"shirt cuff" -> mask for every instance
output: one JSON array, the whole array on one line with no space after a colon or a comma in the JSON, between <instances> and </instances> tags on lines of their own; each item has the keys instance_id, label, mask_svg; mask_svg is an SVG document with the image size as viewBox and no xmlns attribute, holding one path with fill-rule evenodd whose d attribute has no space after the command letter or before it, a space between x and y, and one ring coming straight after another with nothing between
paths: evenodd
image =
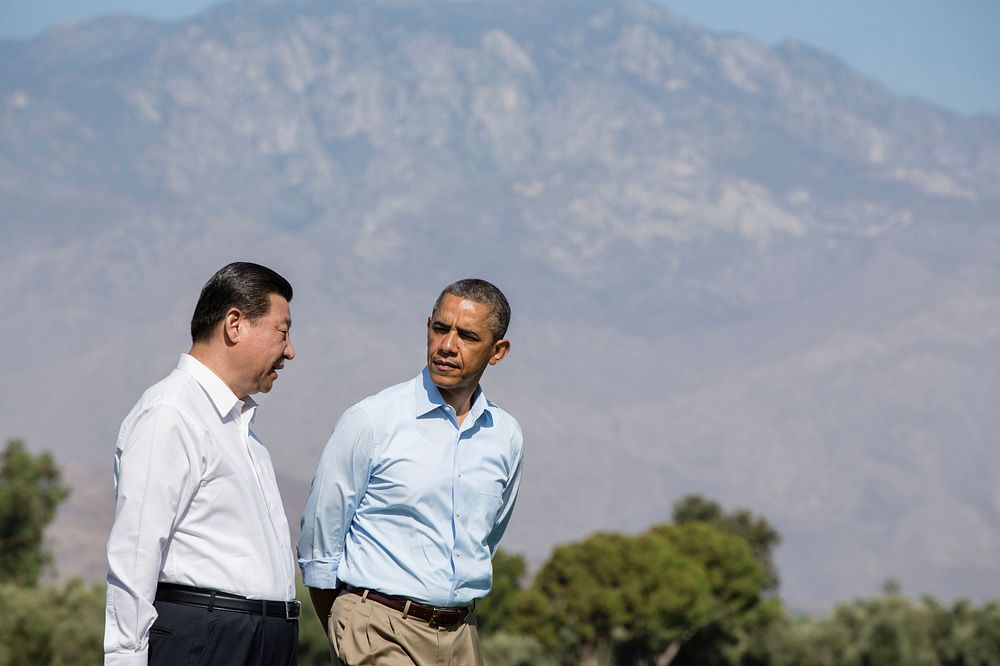
<instances>
[{"instance_id":1,"label":"shirt cuff","mask_svg":"<svg viewBox=\"0 0 1000 666\"><path fill-rule=\"evenodd\" d=\"M337 572L339 561L327 560L307 560L299 559L298 561L302 574L304 583L307 587L319 589L335 589L337 585Z\"/></svg>"},{"instance_id":2,"label":"shirt cuff","mask_svg":"<svg viewBox=\"0 0 1000 666\"><path fill-rule=\"evenodd\" d=\"M123 652L105 653L105 658L104 662L105 666L147 666L148 660L148 650L141 652Z\"/></svg>"}]
</instances>

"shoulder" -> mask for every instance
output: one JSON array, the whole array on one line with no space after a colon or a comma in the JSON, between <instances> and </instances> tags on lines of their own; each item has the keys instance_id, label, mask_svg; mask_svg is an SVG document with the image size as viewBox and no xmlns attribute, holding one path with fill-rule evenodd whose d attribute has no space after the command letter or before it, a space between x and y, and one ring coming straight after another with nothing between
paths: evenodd
<instances>
[{"instance_id":1,"label":"shoulder","mask_svg":"<svg viewBox=\"0 0 1000 666\"><path fill-rule=\"evenodd\" d=\"M487 399L487 404L493 420L493 426L509 440L516 449L523 447L523 432L520 424L515 417L492 401Z\"/></svg>"},{"instance_id":2,"label":"shoulder","mask_svg":"<svg viewBox=\"0 0 1000 666\"><path fill-rule=\"evenodd\" d=\"M175 370L171 374L145 390L123 421L122 426L123 434L139 421L154 418L164 418L173 422L186 423L190 426L197 426L200 421L196 416L199 402L207 402L208 398L194 379Z\"/></svg>"},{"instance_id":3,"label":"shoulder","mask_svg":"<svg viewBox=\"0 0 1000 666\"><path fill-rule=\"evenodd\" d=\"M377 438L384 432L391 429L403 418L408 408L412 414L413 408L412 391L407 401L407 386L412 390L412 382L404 382L385 389L356 403L343 412L335 424L331 441L342 441L366 436Z\"/></svg>"},{"instance_id":4,"label":"shoulder","mask_svg":"<svg viewBox=\"0 0 1000 666\"><path fill-rule=\"evenodd\" d=\"M365 414L371 423L382 423L414 415L416 380L409 380L386 388L373 395L368 397L351 407L348 412L355 411Z\"/></svg>"}]
</instances>

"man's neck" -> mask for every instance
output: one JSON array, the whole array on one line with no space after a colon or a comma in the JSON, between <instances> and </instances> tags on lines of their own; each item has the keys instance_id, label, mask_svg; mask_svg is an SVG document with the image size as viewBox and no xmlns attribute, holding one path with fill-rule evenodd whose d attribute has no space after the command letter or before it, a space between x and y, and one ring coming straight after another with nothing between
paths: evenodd
<instances>
[{"instance_id":1,"label":"man's neck","mask_svg":"<svg viewBox=\"0 0 1000 666\"><path fill-rule=\"evenodd\" d=\"M450 405L454 410L459 425L461 426L465 418L471 410L472 398L479 384L471 388L461 387L449 390L438 388L446 403Z\"/></svg>"},{"instance_id":2,"label":"man's neck","mask_svg":"<svg viewBox=\"0 0 1000 666\"><path fill-rule=\"evenodd\" d=\"M195 343L187 353L207 367L223 381L240 400L245 400L248 395L241 395L239 390L234 386L232 373L228 372L226 360L213 350L210 345Z\"/></svg>"}]
</instances>

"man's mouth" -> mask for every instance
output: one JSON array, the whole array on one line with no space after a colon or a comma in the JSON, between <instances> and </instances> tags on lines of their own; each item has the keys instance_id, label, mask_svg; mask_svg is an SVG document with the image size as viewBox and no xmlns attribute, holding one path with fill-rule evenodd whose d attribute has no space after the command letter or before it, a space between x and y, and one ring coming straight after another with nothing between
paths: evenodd
<instances>
[{"instance_id":1,"label":"man's mouth","mask_svg":"<svg viewBox=\"0 0 1000 666\"><path fill-rule=\"evenodd\" d=\"M451 369L458 369L457 365L449 362L438 359L433 362L434 366L440 369L446 370Z\"/></svg>"}]
</instances>

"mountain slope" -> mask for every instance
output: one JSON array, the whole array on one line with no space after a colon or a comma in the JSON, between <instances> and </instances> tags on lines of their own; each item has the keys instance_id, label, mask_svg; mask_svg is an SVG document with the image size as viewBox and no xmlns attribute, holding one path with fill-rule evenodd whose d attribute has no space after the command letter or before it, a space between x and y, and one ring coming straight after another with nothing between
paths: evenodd
<instances>
[{"instance_id":1,"label":"mountain slope","mask_svg":"<svg viewBox=\"0 0 1000 666\"><path fill-rule=\"evenodd\" d=\"M786 537L779 555L785 597L798 608L818 608L898 576L909 591L983 598L1000 595L1000 482L994 409L997 399L1000 117L967 118L892 95L836 60L799 42L770 47L744 37L709 33L649 3L607 0L543 2L327 1L225 3L188 21L164 24L116 16L59 28L29 42L0 43L0 203L3 334L19 346L0 374L0 426L72 463L80 489L61 520L86 514L97 496L110 504L110 461L117 424L144 387L168 372L181 350L197 291L214 269L233 259L259 260L286 274L297 288L292 305L298 354L265 402L260 425L284 479L291 523L336 414L366 394L417 373L422 362L423 322L439 288L457 276L482 275L499 283L514 304L513 355L485 378L490 395L520 418L529 439L527 481L507 545L539 562L555 544L600 529L639 530L670 515L670 502L691 491L766 514ZM93 543L64 546L99 553L105 527L92 528Z\"/></svg>"}]
</instances>

